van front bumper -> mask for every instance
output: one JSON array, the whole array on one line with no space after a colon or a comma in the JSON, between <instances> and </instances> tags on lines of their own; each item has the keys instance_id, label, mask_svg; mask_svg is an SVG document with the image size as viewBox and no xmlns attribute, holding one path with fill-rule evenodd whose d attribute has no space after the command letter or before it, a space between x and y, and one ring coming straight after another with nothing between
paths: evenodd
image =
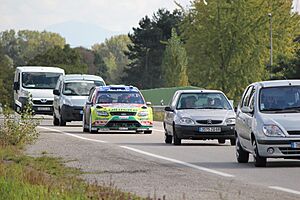
<instances>
[{"instance_id":1,"label":"van front bumper","mask_svg":"<svg viewBox=\"0 0 300 200\"><path fill-rule=\"evenodd\" d=\"M82 121L83 113L83 107L81 106L75 106L63 105L61 109L61 113L63 120L68 121L66 122L77 121Z\"/></svg>"},{"instance_id":2,"label":"van front bumper","mask_svg":"<svg viewBox=\"0 0 300 200\"><path fill-rule=\"evenodd\" d=\"M280 139L270 139L266 140L266 139L257 140L258 145L258 152L261 157L272 158L289 158L294 159L292 158L300 159L300 138L284 138ZM298 144L299 146L296 145Z\"/></svg>"}]
</instances>

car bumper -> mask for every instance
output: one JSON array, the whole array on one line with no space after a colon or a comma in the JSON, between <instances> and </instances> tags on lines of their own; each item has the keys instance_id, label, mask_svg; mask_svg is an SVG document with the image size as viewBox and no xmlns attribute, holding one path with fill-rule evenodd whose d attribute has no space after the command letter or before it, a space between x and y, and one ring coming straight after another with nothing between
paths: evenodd
<instances>
[{"instance_id":1,"label":"car bumper","mask_svg":"<svg viewBox=\"0 0 300 200\"><path fill-rule=\"evenodd\" d=\"M62 117L65 121L82 121L83 113L83 107L81 106L73 106L63 105L61 109L61 113Z\"/></svg>"},{"instance_id":2,"label":"car bumper","mask_svg":"<svg viewBox=\"0 0 300 200\"><path fill-rule=\"evenodd\" d=\"M92 127L101 131L101 130L105 131L109 130L122 131L137 131L152 130L152 128L153 126L149 124L150 125L144 125L139 122L140 121L132 120L118 120L120 121L113 120L106 122L102 120L97 120L93 123ZM152 125L152 122L151 123Z\"/></svg>"},{"instance_id":3,"label":"car bumper","mask_svg":"<svg viewBox=\"0 0 300 200\"><path fill-rule=\"evenodd\" d=\"M257 140L258 146L258 151L260 156L268 158L295 158L300 159L300 137L299 139L284 138L286 139L279 139L273 140L275 139L269 140ZM296 146L291 144L296 144L294 143L298 143L299 145L298 147L294 147Z\"/></svg>"},{"instance_id":4,"label":"car bumper","mask_svg":"<svg viewBox=\"0 0 300 200\"><path fill-rule=\"evenodd\" d=\"M219 127L221 128L221 132L199 132L199 128L202 127L209 127L207 126L189 126L175 125L175 131L178 137L178 138L183 139L234 139L235 137L234 133L235 129L234 130L234 125L226 126L212 126L215 127Z\"/></svg>"},{"instance_id":5,"label":"car bumper","mask_svg":"<svg viewBox=\"0 0 300 200\"><path fill-rule=\"evenodd\" d=\"M52 115L53 113L53 106L51 105L44 106L42 105L33 105L32 108L34 112L34 114L39 114Z\"/></svg>"}]
</instances>

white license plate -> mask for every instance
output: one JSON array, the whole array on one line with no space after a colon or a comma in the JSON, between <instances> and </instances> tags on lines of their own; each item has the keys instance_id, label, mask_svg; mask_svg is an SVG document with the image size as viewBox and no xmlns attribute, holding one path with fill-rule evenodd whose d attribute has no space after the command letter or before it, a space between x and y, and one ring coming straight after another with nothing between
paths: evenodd
<instances>
[{"instance_id":1,"label":"white license plate","mask_svg":"<svg viewBox=\"0 0 300 200\"><path fill-rule=\"evenodd\" d=\"M199 132L221 132L221 127L199 127Z\"/></svg>"},{"instance_id":2,"label":"white license plate","mask_svg":"<svg viewBox=\"0 0 300 200\"><path fill-rule=\"evenodd\" d=\"M83 114L83 110L80 110L80 114Z\"/></svg>"},{"instance_id":3,"label":"white license plate","mask_svg":"<svg viewBox=\"0 0 300 200\"><path fill-rule=\"evenodd\" d=\"M37 110L42 111L50 111L52 109L49 107L38 107Z\"/></svg>"},{"instance_id":4,"label":"white license plate","mask_svg":"<svg viewBox=\"0 0 300 200\"><path fill-rule=\"evenodd\" d=\"M128 128L126 127L119 127L119 130L128 130Z\"/></svg>"},{"instance_id":5,"label":"white license plate","mask_svg":"<svg viewBox=\"0 0 300 200\"><path fill-rule=\"evenodd\" d=\"M300 142L292 142L291 144L291 148L300 148Z\"/></svg>"}]
</instances>

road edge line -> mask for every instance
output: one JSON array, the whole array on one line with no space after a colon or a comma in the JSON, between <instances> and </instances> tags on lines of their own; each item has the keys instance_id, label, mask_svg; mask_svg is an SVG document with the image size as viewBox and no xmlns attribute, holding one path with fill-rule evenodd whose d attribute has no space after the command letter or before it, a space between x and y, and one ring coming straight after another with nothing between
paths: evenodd
<instances>
[{"instance_id":1,"label":"road edge line","mask_svg":"<svg viewBox=\"0 0 300 200\"><path fill-rule=\"evenodd\" d=\"M282 187L276 186L269 186L270 189L281 191L294 194L299 195L300 195L300 191L298 191Z\"/></svg>"}]
</instances>

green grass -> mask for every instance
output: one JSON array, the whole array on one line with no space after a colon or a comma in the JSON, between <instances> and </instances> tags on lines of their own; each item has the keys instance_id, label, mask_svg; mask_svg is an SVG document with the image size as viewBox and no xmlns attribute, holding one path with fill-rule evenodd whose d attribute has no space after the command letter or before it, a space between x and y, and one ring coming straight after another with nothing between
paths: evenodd
<instances>
[{"instance_id":1,"label":"green grass","mask_svg":"<svg viewBox=\"0 0 300 200\"><path fill-rule=\"evenodd\" d=\"M153 120L156 121L163 121L164 117L164 112L163 111L161 112L155 111L157 112L153 112Z\"/></svg>"},{"instance_id":2,"label":"green grass","mask_svg":"<svg viewBox=\"0 0 300 200\"><path fill-rule=\"evenodd\" d=\"M35 199L67 199L65 200L72 199L99 199L103 200L118 199L122 200L129 199L133 200L144 199L129 193L123 192L112 185L103 186L96 184L88 184L77 176L83 173L77 169L65 167L61 159L48 157L44 156L36 158L23 155L21 151L15 147L9 146L0 146L0 199L12 200Z\"/></svg>"}]
</instances>

